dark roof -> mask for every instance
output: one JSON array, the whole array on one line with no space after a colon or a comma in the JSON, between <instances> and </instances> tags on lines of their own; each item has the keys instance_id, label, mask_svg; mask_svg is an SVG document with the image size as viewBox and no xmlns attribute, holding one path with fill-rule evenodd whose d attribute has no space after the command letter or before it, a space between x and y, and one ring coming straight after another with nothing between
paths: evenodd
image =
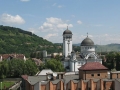
<instances>
[{"instance_id":1,"label":"dark roof","mask_svg":"<svg viewBox=\"0 0 120 90\"><path fill-rule=\"evenodd\" d=\"M63 33L63 35L66 34L72 34L72 33L69 29L68 31L68 27Z\"/></svg>"},{"instance_id":2,"label":"dark roof","mask_svg":"<svg viewBox=\"0 0 120 90\"><path fill-rule=\"evenodd\" d=\"M87 63L83 65L78 69L81 70L108 70L108 68L107 68L100 63L98 62L87 62Z\"/></svg>"},{"instance_id":3,"label":"dark roof","mask_svg":"<svg viewBox=\"0 0 120 90\"><path fill-rule=\"evenodd\" d=\"M94 44L94 43L88 36L81 42L81 46L93 46Z\"/></svg>"}]
</instances>

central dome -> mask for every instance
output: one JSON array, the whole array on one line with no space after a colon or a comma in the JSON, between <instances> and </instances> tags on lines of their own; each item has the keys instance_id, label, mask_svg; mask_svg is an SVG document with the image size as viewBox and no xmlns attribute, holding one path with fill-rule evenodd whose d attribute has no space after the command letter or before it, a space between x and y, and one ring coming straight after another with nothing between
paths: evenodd
<instances>
[{"instance_id":1,"label":"central dome","mask_svg":"<svg viewBox=\"0 0 120 90\"><path fill-rule=\"evenodd\" d=\"M89 37L88 39L88 35L81 43L81 46L93 46L94 44L94 43Z\"/></svg>"}]
</instances>

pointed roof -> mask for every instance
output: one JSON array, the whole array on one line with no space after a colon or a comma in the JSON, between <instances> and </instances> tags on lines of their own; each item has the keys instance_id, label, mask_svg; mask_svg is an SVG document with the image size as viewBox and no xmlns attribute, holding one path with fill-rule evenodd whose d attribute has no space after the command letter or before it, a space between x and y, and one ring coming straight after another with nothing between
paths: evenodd
<instances>
[{"instance_id":1,"label":"pointed roof","mask_svg":"<svg viewBox=\"0 0 120 90\"><path fill-rule=\"evenodd\" d=\"M108 68L107 68L100 63L98 62L87 62L87 63L83 65L78 69L81 70L108 70Z\"/></svg>"}]
</instances>

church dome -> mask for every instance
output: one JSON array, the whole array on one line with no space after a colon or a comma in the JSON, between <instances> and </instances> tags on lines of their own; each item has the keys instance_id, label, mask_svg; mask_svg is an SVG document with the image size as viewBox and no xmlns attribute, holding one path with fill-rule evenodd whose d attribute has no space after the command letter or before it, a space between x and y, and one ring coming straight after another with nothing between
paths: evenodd
<instances>
[{"instance_id":1,"label":"church dome","mask_svg":"<svg viewBox=\"0 0 120 90\"><path fill-rule=\"evenodd\" d=\"M93 46L94 44L94 43L88 36L81 42L81 46Z\"/></svg>"},{"instance_id":2,"label":"church dome","mask_svg":"<svg viewBox=\"0 0 120 90\"><path fill-rule=\"evenodd\" d=\"M72 34L72 33L69 29L68 31L68 26L67 29L63 32L63 36L65 34Z\"/></svg>"}]
</instances>

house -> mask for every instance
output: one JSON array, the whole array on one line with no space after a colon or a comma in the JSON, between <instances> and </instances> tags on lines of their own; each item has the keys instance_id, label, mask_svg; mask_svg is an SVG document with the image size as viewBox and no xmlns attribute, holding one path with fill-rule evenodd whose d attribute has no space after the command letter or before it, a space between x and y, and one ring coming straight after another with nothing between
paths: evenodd
<instances>
[{"instance_id":1,"label":"house","mask_svg":"<svg viewBox=\"0 0 120 90\"><path fill-rule=\"evenodd\" d=\"M26 61L26 58L24 54L2 54L0 60L0 61L5 60L18 59L20 59Z\"/></svg>"}]
</instances>

